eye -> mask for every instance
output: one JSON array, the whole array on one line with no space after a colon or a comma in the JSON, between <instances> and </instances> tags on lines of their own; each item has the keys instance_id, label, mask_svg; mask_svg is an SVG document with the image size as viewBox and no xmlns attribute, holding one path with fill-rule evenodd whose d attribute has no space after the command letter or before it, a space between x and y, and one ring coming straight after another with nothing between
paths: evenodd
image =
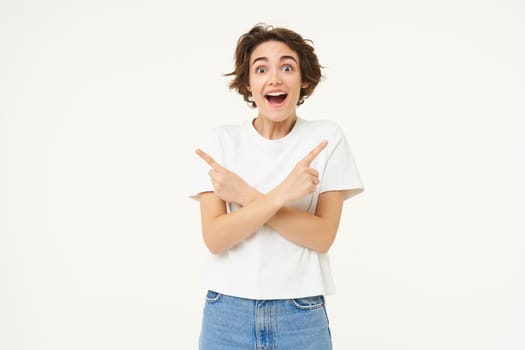
<instances>
[{"instance_id":1,"label":"eye","mask_svg":"<svg viewBox=\"0 0 525 350\"><path fill-rule=\"evenodd\" d=\"M257 68L256 66L255 72L259 74L265 73L266 71L266 67L262 66L258 66Z\"/></svg>"},{"instance_id":2,"label":"eye","mask_svg":"<svg viewBox=\"0 0 525 350\"><path fill-rule=\"evenodd\" d=\"M293 71L293 67L290 65L283 65L281 68L282 70L286 72L290 72Z\"/></svg>"}]
</instances>

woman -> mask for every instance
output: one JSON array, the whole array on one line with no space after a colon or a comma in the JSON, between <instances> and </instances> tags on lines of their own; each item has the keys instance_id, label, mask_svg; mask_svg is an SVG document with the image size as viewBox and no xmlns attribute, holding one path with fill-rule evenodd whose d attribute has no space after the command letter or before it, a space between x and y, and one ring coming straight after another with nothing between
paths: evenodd
<instances>
[{"instance_id":1,"label":"woman","mask_svg":"<svg viewBox=\"0 0 525 350\"><path fill-rule=\"evenodd\" d=\"M327 253L336 236L344 200L362 191L363 187L344 134L336 123L324 120L308 121L297 116L296 110L313 92L321 78L321 66L310 42L289 29L257 25L238 39L235 57L235 70L227 76L234 76L229 88L237 90L252 107L257 108L257 116L239 125L227 125L213 129L201 149L195 151L202 160L192 194L200 200L202 232L205 244L211 253L204 279L207 293L200 339L200 349L314 349L324 350L332 348L324 296L335 292Z\"/></svg>"}]
</instances>

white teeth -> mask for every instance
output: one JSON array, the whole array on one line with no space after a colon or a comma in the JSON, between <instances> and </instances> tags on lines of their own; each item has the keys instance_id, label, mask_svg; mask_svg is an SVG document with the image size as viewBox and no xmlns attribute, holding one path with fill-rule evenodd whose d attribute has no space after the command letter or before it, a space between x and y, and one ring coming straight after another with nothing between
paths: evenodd
<instances>
[{"instance_id":1,"label":"white teeth","mask_svg":"<svg viewBox=\"0 0 525 350\"><path fill-rule=\"evenodd\" d=\"M267 94L269 96L279 96L287 94L284 92L272 92Z\"/></svg>"}]
</instances>

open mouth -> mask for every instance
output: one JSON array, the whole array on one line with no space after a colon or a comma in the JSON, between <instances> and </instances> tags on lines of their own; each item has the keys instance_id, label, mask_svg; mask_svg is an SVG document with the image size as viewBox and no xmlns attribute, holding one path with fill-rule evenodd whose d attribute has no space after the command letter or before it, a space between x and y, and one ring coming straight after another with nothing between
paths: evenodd
<instances>
[{"instance_id":1,"label":"open mouth","mask_svg":"<svg viewBox=\"0 0 525 350\"><path fill-rule=\"evenodd\" d=\"M279 105L283 103L287 97L287 93L283 92L273 92L266 94L265 97L270 104L271 105Z\"/></svg>"}]
</instances>

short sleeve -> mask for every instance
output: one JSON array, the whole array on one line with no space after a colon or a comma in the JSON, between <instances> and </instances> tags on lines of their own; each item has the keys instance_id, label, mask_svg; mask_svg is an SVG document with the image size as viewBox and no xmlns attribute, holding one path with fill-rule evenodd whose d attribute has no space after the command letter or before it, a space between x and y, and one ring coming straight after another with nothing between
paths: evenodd
<instances>
[{"instance_id":1,"label":"short sleeve","mask_svg":"<svg viewBox=\"0 0 525 350\"><path fill-rule=\"evenodd\" d=\"M364 191L364 187L349 145L343 132L339 126L337 126L334 133L333 137L329 142L328 155L327 159L319 187L319 193L330 191L344 191L344 196L345 200Z\"/></svg>"},{"instance_id":2,"label":"short sleeve","mask_svg":"<svg viewBox=\"0 0 525 350\"><path fill-rule=\"evenodd\" d=\"M214 191L214 189L208 173L211 168L205 161L195 154L192 170L193 170L192 176L193 180L189 192L189 197L198 201L200 193L205 192ZM220 140L217 129L213 129L204 136L197 147L201 149L213 158L221 165L223 160L222 151Z\"/></svg>"}]
</instances>

